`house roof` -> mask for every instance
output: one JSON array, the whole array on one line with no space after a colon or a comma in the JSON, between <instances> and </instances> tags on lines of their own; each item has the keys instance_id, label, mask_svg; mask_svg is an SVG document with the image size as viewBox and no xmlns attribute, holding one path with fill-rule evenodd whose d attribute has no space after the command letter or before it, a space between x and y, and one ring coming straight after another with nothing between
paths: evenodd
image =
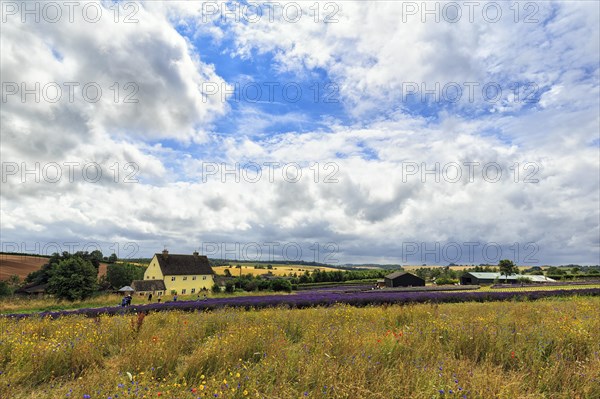
<instances>
[{"instance_id":1,"label":"house roof","mask_svg":"<svg viewBox=\"0 0 600 399\"><path fill-rule=\"evenodd\" d=\"M553 282L557 281L553 279L542 275L524 275L523 277L529 278L531 281L536 282Z\"/></svg>"},{"instance_id":2,"label":"house roof","mask_svg":"<svg viewBox=\"0 0 600 399\"><path fill-rule=\"evenodd\" d=\"M419 277L415 275L414 274L403 271L397 271L385 276L385 278L390 279L394 279L404 275L410 275L415 277Z\"/></svg>"},{"instance_id":3,"label":"house roof","mask_svg":"<svg viewBox=\"0 0 600 399\"><path fill-rule=\"evenodd\" d=\"M187 255L169 254L165 257L162 253L157 253L156 256L163 275L210 275L215 274L210 265L207 256L199 255Z\"/></svg>"},{"instance_id":4,"label":"house roof","mask_svg":"<svg viewBox=\"0 0 600 399\"><path fill-rule=\"evenodd\" d=\"M163 280L136 280L131 283L133 288L136 292L144 291L165 291L166 289L165 285Z\"/></svg>"},{"instance_id":5,"label":"house roof","mask_svg":"<svg viewBox=\"0 0 600 399\"><path fill-rule=\"evenodd\" d=\"M493 280L497 278L499 279L502 278L502 279L515 280L517 279L517 275L501 275L500 273L496 272L470 272L466 273L470 275L479 279L489 279Z\"/></svg>"},{"instance_id":6,"label":"house roof","mask_svg":"<svg viewBox=\"0 0 600 399\"><path fill-rule=\"evenodd\" d=\"M34 285L36 284L31 284L17 290L17 292L24 293L32 294L37 293L45 293L47 289L48 284Z\"/></svg>"},{"instance_id":7,"label":"house roof","mask_svg":"<svg viewBox=\"0 0 600 399\"><path fill-rule=\"evenodd\" d=\"M130 292L135 290L131 287L129 286L125 286L121 288L117 291L122 292Z\"/></svg>"}]
</instances>

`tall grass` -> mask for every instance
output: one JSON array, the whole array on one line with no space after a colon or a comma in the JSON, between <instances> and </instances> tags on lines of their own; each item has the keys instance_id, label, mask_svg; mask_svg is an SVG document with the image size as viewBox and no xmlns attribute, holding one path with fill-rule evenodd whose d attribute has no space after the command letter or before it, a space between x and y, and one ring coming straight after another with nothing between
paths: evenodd
<instances>
[{"instance_id":1,"label":"tall grass","mask_svg":"<svg viewBox=\"0 0 600 399\"><path fill-rule=\"evenodd\" d=\"M600 397L600 344L596 334L600 329L600 297L575 297L526 302L506 302L366 307L337 306L328 308L243 310L231 309L197 313L162 312L143 316L136 315L92 318L74 317L14 320L0 317L0 398L196 398L200 397L243 398L594 398Z\"/></svg>"},{"instance_id":2,"label":"tall grass","mask_svg":"<svg viewBox=\"0 0 600 399\"><path fill-rule=\"evenodd\" d=\"M5 297L0 299L0 313L10 313L19 312L23 313L32 312L49 311L69 309L75 309L87 307L95 307L114 306L121 303L122 295L114 294L99 294L89 299L73 301L61 300L49 296L43 297L31 297L15 295L16 296ZM144 301L144 297L140 297L137 302Z\"/></svg>"},{"instance_id":3,"label":"tall grass","mask_svg":"<svg viewBox=\"0 0 600 399\"><path fill-rule=\"evenodd\" d=\"M88 308L114 307L120 305L123 295L112 293L100 293L95 296L84 300L69 301L57 299L50 296L40 297L12 296L0 298L0 314L23 313L35 313L47 311L55 311ZM254 292L216 293L209 291L201 291L203 292L187 295L178 295L178 301L185 301L203 299L205 294L208 298L228 298L238 296L269 295L282 295L285 293L277 292L266 292L268 291ZM147 296L133 295L132 305L148 304ZM173 301L174 297L171 294L160 297L162 303ZM158 297L154 296L151 302L156 304Z\"/></svg>"}]
</instances>

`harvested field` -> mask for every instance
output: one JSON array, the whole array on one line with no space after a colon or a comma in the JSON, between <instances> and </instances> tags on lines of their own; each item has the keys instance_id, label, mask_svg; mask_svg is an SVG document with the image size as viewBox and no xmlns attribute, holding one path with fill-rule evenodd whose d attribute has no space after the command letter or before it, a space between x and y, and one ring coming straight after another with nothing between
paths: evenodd
<instances>
[{"instance_id":1,"label":"harvested field","mask_svg":"<svg viewBox=\"0 0 600 399\"><path fill-rule=\"evenodd\" d=\"M46 263L48 262L49 257L43 257L22 255L4 254L0 254L0 280L7 280L11 275L16 275L23 279L30 273L39 269ZM105 275L107 270L107 263L100 263L99 276Z\"/></svg>"},{"instance_id":2,"label":"harvested field","mask_svg":"<svg viewBox=\"0 0 600 399\"><path fill-rule=\"evenodd\" d=\"M39 257L19 255L0 254L0 280L6 280L12 275L18 275L22 280L30 273L39 269L44 264L48 262L48 258L44 257Z\"/></svg>"}]
</instances>

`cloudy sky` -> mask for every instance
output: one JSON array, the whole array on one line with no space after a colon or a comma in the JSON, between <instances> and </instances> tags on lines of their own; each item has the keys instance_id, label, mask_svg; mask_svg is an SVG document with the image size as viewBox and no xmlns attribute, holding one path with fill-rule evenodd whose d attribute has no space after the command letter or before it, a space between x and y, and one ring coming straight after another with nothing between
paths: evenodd
<instances>
[{"instance_id":1,"label":"cloudy sky","mask_svg":"<svg viewBox=\"0 0 600 399\"><path fill-rule=\"evenodd\" d=\"M600 42L600 11L598 2L426 2L376 1L310 1L261 3L198 1L27 3L2 1L1 61L2 79L1 139L2 179L0 221L2 251L50 253L60 250L98 249L124 257L150 256L166 247L174 253L190 253L197 249L211 257L302 260L332 263L400 263L404 264L495 263L506 257L520 264L600 264Z\"/></svg>"}]
</instances>

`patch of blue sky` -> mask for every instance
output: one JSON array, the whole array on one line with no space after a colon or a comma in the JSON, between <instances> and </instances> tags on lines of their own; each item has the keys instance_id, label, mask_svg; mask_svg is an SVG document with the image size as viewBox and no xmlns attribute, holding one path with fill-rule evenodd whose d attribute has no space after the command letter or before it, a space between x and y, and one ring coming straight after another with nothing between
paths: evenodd
<instances>
[{"instance_id":1,"label":"patch of blue sky","mask_svg":"<svg viewBox=\"0 0 600 399\"><path fill-rule=\"evenodd\" d=\"M236 54L236 45L232 38L226 36L218 41L206 34L199 34L188 26L180 25L177 30L191 41L202 62L213 65L216 73L226 81L227 93L225 99L221 92L214 94L227 103L229 108L227 113L202 129L215 136L248 137L259 140L291 132L296 133L319 131L331 131L332 120L339 125L367 124L371 121L379 120L399 110L408 115L424 118L433 123L440 120L440 115L449 113L468 119L476 119L496 112L495 105L502 105L505 113L519 114L537 106L542 93L549 89L529 85L524 81L512 81L507 77L500 77L498 83L502 90L501 99L491 102L480 86L475 90L476 102L468 102L466 91L462 93L463 97L460 101L453 101L455 93L446 93L449 97L437 99L420 94L394 99L384 106L375 108L358 116L353 116L349 105L344 103L337 83L331 80L326 70L316 69L296 73L283 71L278 67L274 53L252 50L251 56L245 57ZM192 152L195 157L203 157L210 152L207 147L213 147L215 142L191 146L175 142L163 142L163 145ZM521 102L518 106L511 106L509 98L516 89L520 98L511 100ZM368 159L376 154L365 153ZM492 87L490 95L494 95Z\"/></svg>"},{"instance_id":2,"label":"patch of blue sky","mask_svg":"<svg viewBox=\"0 0 600 399\"><path fill-rule=\"evenodd\" d=\"M466 89L461 93L440 90L437 95L420 93L416 94L409 94L399 99L402 111L413 116L420 116L434 121L438 120L440 114L452 114L467 119L476 119L496 113L500 107L505 114L517 115L537 108L542 95L551 88L541 87L532 82L517 81L509 83L494 83L477 87L470 93Z\"/></svg>"},{"instance_id":3,"label":"patch of blue sky","mask_svg":"<svg viewBox=\"0 0 600 399\"><path fill-rule=\"evenodd\" d=\"M356 147L359 147L361 151L360 152L361 158L365 159L366 160L379 160L379 157L377 153L374 149L370 147L364 142L358 142Z\"/></svg>"},{"instance_id":4,"label":"patch of blue sky","mask_svg":"<svg viewBox=\"0 0 600 399\"><path fill-rule=\"evenodd\" d=\"M479 133L482 137L493 137L497 139L501 142L506 145L511 145L513 142L512 138L507 135L502 129L498 128L490 128L484 130Z\"/></svg>"},{"instance_id":5,"label":"patch of blue sky","mask_svg":"<svg viewBox=\"0 0 600 399\"><path fill-rule=\"evenodd\" d=\"M56 48L52 47L51 46L51 51L54 58L59 61L62 62L64 57L63 56Z\"/></svg>"},{"instance_id":6,"label":"patch of blue sky","mask_svg":"<svg viewBox=\"0 0 600 399\"><path fill-rule=\"evenodd\" d=\"M342 103L338 85L329 78L325 70L311 70L301 76L288 72L278 70L274 54L269 52L261 53L253 50L250 57L241 57L235 53L235 44L231 38L226 38L218 42L205 35L194 36L187 27L179 26L177 30L191 41L202 62L213 65L216 73L226 81L227 87L218 87L219 93L213 94L230 106L230 111L215 123L212 129L220 134L231 135L240 134L240 126L247 126L244 118L249 108L254 109L256 114L265 115L264 121L273 123L262 123L259 130L253 129L253 134L268 135L287 131L302 132L327 129L327 125L322 119L333 119L349 122L349 117ZM303 118L285 117L302 114Z\"/></svg>"},{"instance_id":7,"label":"patch of blue sky","mask_svg":"<svg viewBox=\"0 0 600 399\"><path fill-rule=\"evenodd\" d=\"M560 7L559 3L550 2L546 2L542 4L546 9L545 13L538 12L537 8L540 7L540 4L532 4L526 3L524 4L520 14L520 20L521 20L527 23L531 23L537 21L543 26L547 26L550 22L554 21L558 13ZM544 17L543 19L539 19L542 14Z\"/></svg>"}]
</instances>

